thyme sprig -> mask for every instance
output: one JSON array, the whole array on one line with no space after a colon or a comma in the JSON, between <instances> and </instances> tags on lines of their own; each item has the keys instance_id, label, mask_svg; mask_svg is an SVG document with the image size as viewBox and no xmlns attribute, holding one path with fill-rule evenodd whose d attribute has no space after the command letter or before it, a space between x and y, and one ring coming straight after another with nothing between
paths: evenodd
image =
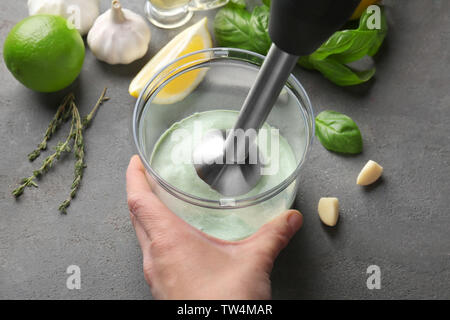
<instances>
[{"instance_id":1,"label":"thyme sprig","mask_svg":"<svg viewBox=\"0 0 450 320\"><path fill-rule=\"evenodd\" d=\"M50 139L54 133L58 130L61 125L67 121L71 114L71 105L74 100L74 95L70 92L63 100L56 113L54 117L51 121L46 131L43 139L36 149L29 153L28 157L30 161L34 161L39 156L41 152L47 149L47 144Z\"/></svg>"},{"instance_id":2,"label":"thyme sprig","mask_svg":"<svg viewBox=\"0 0 450 320\"><path fill-rule=\"evenodd\" d=\"M63 201L59 207L59 210L63 213L67 213L67 207L70 206L71 201L76 195L76 193L80 185L81 180L83 176L83 171L86 166L84 160L84 154L83 131L83 127L80 115L77 108L73 107L72 109L74 122L75 122L75 132L73 149L75 154L76 160L74 167L74 178L72 182L71 189L69 196L66 200Z\"/></svg>"},{"instance_id":3,"label":"thyme sprig","mask_svg":"<svg viewBox=\"0 0 450 320\"><path fill-rule=\"evenodd\" d=\"M60 157L63 152L70 152L71 150L70 143L73 138L74 134L74 121L72 120L70 132L67 138L64 142L59 142L55 148L55 152L44 159L39 169L33 171L32 175L26 178L22 179L21 184L17 188L13 190L12 194L16 197L22 195L26 187L38 187L37 183L33 180L41 176L49 170L53 165L55 160L59 160Z\"/></svg>"},{"instance_id":4,"label":"thyme sprig","mask_svg":"<svg viewBox=\"0 0 450 320\"><path fill-rule=\"evenodd\" d=\"M107 88L104 88L102 92L102 93L94 106L89 114L85 117L83 119L82 123L84 128L87 128L89 125L100 105L104 103L103 102L107 101L111 98L105 96L106 94Z\"/></svg>"},{"instance_id":5,"label":"thyme sprig","mask_svg":"<svg viewBox=\"0 0 450 320\"><path fill-rule=\"evenodd\" d=\"M21 183L12 193L16 198L22 195L26 187L39 187L34 180L47 172L61 156L65 152L69 153L73 150L76 160L74 167L74 178L72 182L69 197L60 204L59 209L62 213L66 213L72 199L75 197L80 185L83 176L84 168L86 167L85 160L84 143L83 132L89 125L100 105L110 99L105 96L107 88L104 88L100 97L91 111L86 117L82 118L76 105L74 95L70 94L65 97L48 127L42 141L35 150L28 155L31 162L39 156L41 152L47 148L47 143L59 127L71 117L72 119L69 134L64 142L59 142L55 148L55 152L44 159L39 169L33 171L32 175L21 180Z\"/></svg>"}]
</instances>

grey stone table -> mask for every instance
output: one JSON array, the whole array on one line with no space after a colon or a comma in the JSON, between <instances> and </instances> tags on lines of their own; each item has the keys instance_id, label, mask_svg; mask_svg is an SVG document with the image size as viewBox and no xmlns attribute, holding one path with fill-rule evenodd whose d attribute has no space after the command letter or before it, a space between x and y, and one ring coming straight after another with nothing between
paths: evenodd
<instances>
[{"instance_id":1,"label":"grey stone table","mask_svg":"<svg viewBox=\"0 0 450 320\"><path fill-rule=\"evenodd\" d=\"M298 69L294 71L309 94L316 112L331 108L349 115L359 124L364 140L364 153L350 157L328 152L317 141L303 171L302 182L295 205L304 215L304 226L277 259L272 276L274 298L364 298L450 298L450 125L450 3L445 0L386 0L390 29L385 45L376 59L377 70L376 79L365 85L351 88L336 87L319 74ZM0 298L87 299L149 299L151 295L142 275L140 251L128 216L125 191L125 169L134 150L130 126L135 99L127 94L128 83L146 61L180 30L163 31L152 26L153 39L147 57L127 66L111 66L97 61L89 50L79 79L65 91L52 94L35 93L25 88L14 79L2 61L0 70ZM83 114L92 106L105 85L112 100L101 107L87 134L87 167L82 186L67 215L60 215L57 210L58 202L66 198L74 160L67 156L41 180L39 189L30 189L16 202L10 193L21 177L38 165L26 161L26 155L38 142L62 97L69 91L74 91ZM2 0L0 6L0 46L13 25L27 16L26 1ZM315 209L321 196L340 197L341 215L337 228L326 228L320 222ZM356 174L369 158L384 165L385 171L382 181L367 189L355 185ZM73 264L81 267L81 290L68 290L66 268ZM367 290L367 267L378 264L381 271L381 290ZM123 6L142 12L143 0L123 1ZM191 24L205 14L197 13ZM109 1L102 1L103 10L107 8Z\"/></svg>"}]
</instances>

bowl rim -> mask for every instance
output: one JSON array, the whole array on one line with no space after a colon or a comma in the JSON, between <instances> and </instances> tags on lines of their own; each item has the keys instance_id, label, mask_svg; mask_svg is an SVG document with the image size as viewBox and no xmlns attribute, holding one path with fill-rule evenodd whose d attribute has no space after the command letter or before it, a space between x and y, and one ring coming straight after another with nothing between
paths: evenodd
<instances>
[{"instance_id":1,"label":"bowl rim","mask_svg":"<svg viewBox=\"0 0 450 320\"><path fill-rule=\"evenodd\" d=\"M214 59L239 60L250 63L252 61L247 61L239 57L230 57L229 52L241 53L264 60L265 56L254 52L243 49L223 47L213 47L192 52L176 59L161 67L147 83L141 91L135 105L132 120L132 130L136 149L137 148L138 154L147 171L151 176L161 187L172 195L181 200L197 206L213 209L237 209L255 205L275 196L288 187L297 178L309 152L311 151L315 130L314 113L311 102L304 88L296 77L291 73L287 81L296 86L295 91L299 91L300 97L296 95L297 100L300 100L300 108L305 108L311 119L305 119L310 136L305 147L305 151L297 166L290 175L277 185L263 192L256 195L244 198L233 199L232 197L226 197L216 200L208 199L193 195L177 188L165 180L153 169L145 158L139 140L139 120L147 102L153 94L158 93L159 90L154 90L149 93L148 89L152 83L168 68L179 61L193 55L199 54L220 52L223 53L212 58L209 55L206 59L210 61ZM188 69L177 68L177 72L168 75L172 78L190 70ZM192 65L191 61L180 67ZM305 113L304 109L299 111ZM222 55L225 51L227 55Z\"/></svg>"}]
</instances>

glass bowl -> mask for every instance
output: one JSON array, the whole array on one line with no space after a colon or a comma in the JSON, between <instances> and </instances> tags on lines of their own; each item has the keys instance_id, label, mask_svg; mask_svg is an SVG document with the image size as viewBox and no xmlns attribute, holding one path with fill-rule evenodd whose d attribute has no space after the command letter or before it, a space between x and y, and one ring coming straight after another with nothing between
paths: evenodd
<instances>
[{"instance_id":1,"label":"glass bowl","mask_svg":"<svg viewBox=\"0 0 450 320\"><path fill-rule=\"evenodd\" d=\"M140 157L148 172L148 180L153 191L168 208L191 225L212 236L231 241L246 238L258 230L262 225L291 207L295 197L297 187L300 182L301 168L310 150L314 133L314 118L311 103L304 89L294 76L290 76L266 122L272 127L278 129L280 134L288 143L294 155L295 165L281 182L257 193L235 197L224 197L219 194L205 197L190 192L191 190L172 184L165 180L152 165L152 153L160 137L174 124L196 113L214 110L230 110L239 111L256 77L264 56L245 50L226 48L213 48L195 52L180 58L163 67L148 83L138 98L133 115L133 128L134 140ZM193 78L198 79L184 97L179 96L175 99L164 99L171 84L191 83Z\"/></svg>"}]
</instances>

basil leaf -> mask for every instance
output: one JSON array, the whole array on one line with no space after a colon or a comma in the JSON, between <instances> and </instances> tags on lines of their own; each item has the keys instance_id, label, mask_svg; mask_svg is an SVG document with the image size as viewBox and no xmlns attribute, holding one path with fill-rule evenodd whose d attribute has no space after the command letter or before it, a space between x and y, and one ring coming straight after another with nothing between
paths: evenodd
<instances>
[{"instance_id":1,"label":"basil leaf","mask_svg":"<svg viewBox=\"0 0 450 320\"><path fill-rule=\"evenodd\" d=\"M341 86L347 86L360 84L365 82L372 78L375 73L376 69L372 68L367 70L359 71L354 70L344 64L337 61L332 58L328 58L320 61L310 60L315 69L322 73L325 77L334 83Z\"/></svg>"},{"instance_id":2,"label":"basil leaf","mask_svg":"<svg viewBox=\"0 0 450 320\"><path fill-rule=\"evenodd\" d=\"M323 60L331 56L337 61L344 63L354 62L366 56L378 40L378 36L377 32L369 31L349 30L345 30L334 33L333 36L311 55L311 58L315 60Z\"/></svg>"},{"instance_id":3,"label":"basil leaf","mask_svg":"<svg viewBox=\"0 0 450 320\"><path fill-rule=\"evenodd\" d=\"M308 56L301 56L298 61L297 63L304 68L312 70L314 69L314 65L310 62L310 57Z\"/></svg>"},{"instance_id":4,"label":"basil leaf","mask_svg":"<svg viewBox=\"0 0 450 320\"><path fill-rule=\"evenodd\" d=\"M245 8L237 7L234 3L229 3L226 7L222 8L217 14L214 21L214 27L215 37L219 45L225 47L235 47L252 51L263 54L266 54L270 47L271 41L268 34L269 8L265 6L255 7L252 13L248 12Z\"/></svg>"},{"instance_id":5,"label":"basil leaf","mask_svg":"<svg viewBox=\"0 0 450 320\"><path fill-rule=\"evenodd\" d=\"M346 50L344 52L333 55L334 59L342 63L347 63L359 60L360 59L367 55L372 56L376 53L384 40L387 33L387 27L386 18L383 10L381 13L380 20L380 29L368 29L367 24L368 19L371 15L365 10L360 20L359 27L357 30L347 30L341 32L348 32L350 37L352 38L352 45Z\"/></svg>"},{"instance_id":6,"label":"basil leaf","mask_svg":"<svg viewBox=\"0 0 450 320\"><path fill-rule=\"evenodd\" d=\"M361 134L359 129L355 122L349 117L341 113L333 111L323 111L317 115L315 120L316 128L316 136L324 147L329 150L342 153L356 154L362 151L363 144Z\"/></svg>"},{"instance_id":7,"label":"basil leaf","mask_svg":"<svg viewBox=\"0 0 450 320\"><path fill-rule=\"evenodd\" d=\"M236 6L240 8L246 8L246 5L245 0L229 0L229 4L235 5Z\"/></svg>"},{"instance_id":8,"label":"basil leaf","mask_svg":"<svg viewBox=\"0 0 450 320\"><path fill-rule=\"evenodd\" d=\"M383 9L381 12L381 28L371 30L367 28L367 20L372 15L365 11L361 17L358 29L338 31L331 36L323 45L307 58L302 57L299 63L302 66L315 69L322 73L325 77L337 85L344 86L356 85L367 81L371 79L375 73L375 68L361 71L355 71L345 64L359 60L365 56L372 56L377 52L385 37L387 32L387 24Z\"/></svg>"},{"instance_id":9,"label":"basil leaf","mask_svg":"<svg viewBox=\"0 0 450 320\"><path fill-rule=\"evenodd\" d=\"M249 50L254 50L253 42L249 40L250 29L249 22L251 14L247 10L240 8L228 5L217 12L214 22L215 37L219 45L225 47L236 47Z\"/></svg>"},{"instance_id":10,"label":"basil leaf","mask_svg":"<svg viewBox=\"0 0 450 320\"><path fill-rule=\"evenodd\" d=\"M341 63L348 63L356 61L362 58L367 55L374 45L377 40L378 36L376 32L364 31L352 30L348 30L351 38L351 45L346 51L333 55L332 58Z\"/></svg>"},{"instance_id":11,"label":"basil leaf","mask_svg":"<svg viewBox=\"0 0 450 320\"><path fill-rule=\"evenodd\" d=\"M341 53L346 51L350 49L353 43L354 35L350 32L348 32L353 30L346 30L344 31L336 32L320 47L316 51L310 55L312 59L317 60L322 60L326 58L331 55Z\"/></svg>"},{"instance_id":12,"label":"basil leaf","mask_svg":"<svg viewBox=\"0 0 450 320\"><path fill-rule=\"evenodd\" d=\"M269 49L272 42L269 35L267 31L269 23L269 13L270 9L266 6L261 6L259 7L255 7L251 15L250 20L250 37L254 42L259 51L258 52L265 54Z\"/></svg>"}]
</instances>

